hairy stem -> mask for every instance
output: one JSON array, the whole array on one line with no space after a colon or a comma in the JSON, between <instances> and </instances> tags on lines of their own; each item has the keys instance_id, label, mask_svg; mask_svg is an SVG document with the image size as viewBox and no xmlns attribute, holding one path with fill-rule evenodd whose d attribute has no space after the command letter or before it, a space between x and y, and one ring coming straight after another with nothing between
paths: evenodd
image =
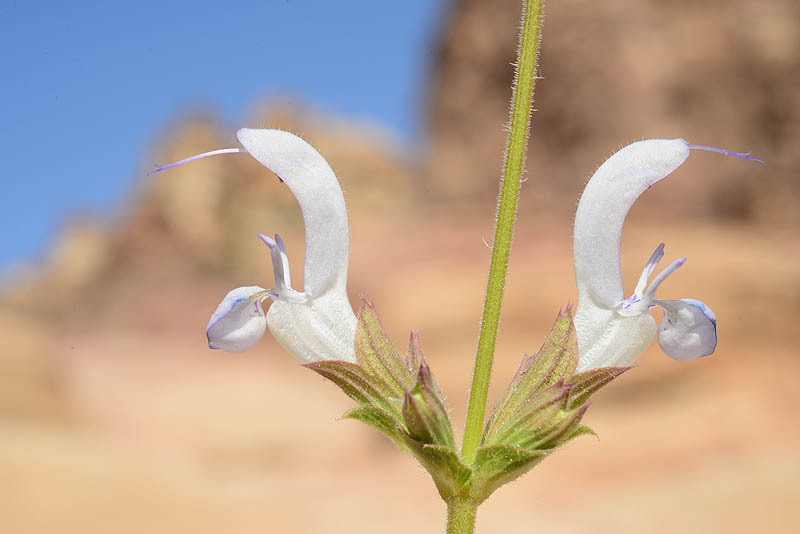
<instances>
[{"instance_id":1,"label":"hairy stem","mask_svg":"<svg viewBox=\"0 0 800 534\"><path fill-rule=\"evenodd\" d=\"M501 179L493 246L483 313L465 426L464 439L461 455L466 463L472 464L481 438L503 295L526 151L536 75L542 18L543 0L525 0L522 26L514 86L512 92L512 104L503 175Z\"/></svg>"},{"instance_id":2,"label":"hairy stem","mask_svg":"<svg viewBox=\"0 0 800 534\"><path fill-rule=\"evenodd\" d=\"M477 505L472 500L461 497L454 497L447 501L448 509L446 534L472 534L474 531L476 517Z\"/></svg>"}]
</instances>

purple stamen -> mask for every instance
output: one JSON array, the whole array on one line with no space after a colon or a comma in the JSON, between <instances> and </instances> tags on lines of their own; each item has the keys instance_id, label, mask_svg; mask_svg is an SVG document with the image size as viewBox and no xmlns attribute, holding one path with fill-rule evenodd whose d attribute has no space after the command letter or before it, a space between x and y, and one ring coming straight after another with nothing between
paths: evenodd
<instances>
[{"instance_id":1,"label":"purple stamen","mask_svg":"<svg viewBox=\"0 0 800 534\"><path fill-rule=\"evenodd\" d=\"M657 265L663 257L665 244L661 243L652 254L641 274L633 295L631 298L642 296L646 288L649 279Z\"/></svg>"},{"instance_id":2,"label":"purple stamen","mask_svg":"<svg viewBox=\"0 0 800 534\"><path fill-rule=\"evenodd\" d=\"M276 247L277 247L277 243L271 238L263 234L258 233L258 236L271 250Z\"/></svg>"},{"instance_id":3,"label":"purple stamen","mask_svg":"<svg viewBox=\"0 0 800 534\"><path fill-rule=\"evenodd\" d=\"M291 290L291 282L288 258L283 241L278 234L275 234L275 240L259 232L258 237L269 247L272 259L277 294L279 296L287 294L285 290Z\"/></svg>"},{"instance_id":4,"label":"purple stamen","mask_svg":"<svg viewBox=\"0 0 800 534\"><path fill-rule=\"evenodd\" d=\"M707 146L703 145L695 145L687 143L689 149L701 150L713 152L753 161L764 163L764 161L758 158L750 156L751 152L742 153L734 152L714 147Z\"/></svg>"},{"instance_id":5,"label":"purple stamen","mask_svg":"<svg viewBox=\"0 0 800 534\"><path fill-rule=\"evenodd\" d=\"M242 148L228 148L226 149L220 149L196 155L171 164L157 167L156 169L147 173L148 176L198 159L221 154L242 152L246 152L246 150Z\"/></svg>"},{"instance_id":6,"label":"purple stamen","mask_svg":"<svg viewBox=\"0 0 800 534\"><path fill-rule=\"evenodd\" d=\"M664 280L684 264L687 258L683 257L678 259L673 262L654 278L652 282L646 290L645 297L649 299L653 299L658 288Z\"/></svg>"}]
</instances>

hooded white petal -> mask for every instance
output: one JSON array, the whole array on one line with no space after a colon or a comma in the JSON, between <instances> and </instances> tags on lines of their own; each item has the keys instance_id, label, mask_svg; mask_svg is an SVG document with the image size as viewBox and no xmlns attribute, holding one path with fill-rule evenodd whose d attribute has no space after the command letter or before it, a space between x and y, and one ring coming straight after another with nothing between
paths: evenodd
<instances>
[{"instance_id":1,"label":"hooded white petal","mask_svg":"<svg viewBox=\"0 0 800 534\"><path fill-rule=\"evenodd\" d=\"M349 235L345 201L336 176L323 157L309 144L299 137L285 131L257 129L239 129L237 137L248 153L283 180L295 196L303 214L306 247L304 277L304 291L312 297L336 287L345 288L348 267Z\"/></svg>"},{"instance_id":2,"label":"hooded white petal","mask_svg":"<svg viewBox=\"0 0 800 534\"><path fill-rule=\"evenodd\" d=\"M296 197L302 211L305 228L306 244L304 275L304 289L302 293L291 289L286 252L278 235L275 241L262 237L272 250L276 288L270 296L275 300L267 315L267 326L281 345L301 361L306 362L328 359L338 359L355 362L354 343L356 320L347 296L346 287L349 246L349 232L344 198L336 176L325 160L313 147L297 136L284 131L243 129L237 132L238 139L249 153L283 180Z\"/></svg>"},{"instance_id":3,"label":"hooded white petal","mask_svg":"<svg viewBox=\"0 0 800 534\"><path fill-rule=\"evenodd\" d=\"M625 218L634 201L648 188L671 173L686 160L691 150L709 151L763 163L760 159L750 155L702 145L692 145L681 139L669 140L645 140L625 147L609 158L592 176L580 200L575 219L574 236L574 258L578 303L574 320L578 336L579 354L578 371L605 366L630 364L648 346L654 334L655 324L648 310L655 305L663 306L665 313L657 332L661 348L674 359L687 361L713 353L716 347L716 318L709 308L697 300L660 301L655 299L657 289L666 278L684 264L685 258L676 260L655 277L648 287L649 279L663 255L664 244L659 245L646 264L632 296L624 299L620 263L620 239Z\"/></svg>"},{"instance_id":4,"label":"hooded white petal","mask_svg":"<svg viewBox=\"0 0 800 534\"><path fill-rule=\"evenodd\" d=\"M237 288L229 292L219 305L209 321L206 331L209 347L213 349L222 349L233 353L243 352L253 347L262 338L266 328L266 320L261 301L267 296L267 290L257 286L249 286Z\"/></svg>"},{"instance_id":5,"label":"hooded white petal","mask_svg":"<svg viewBox=\"0 0 800 534\"><path fill-rule=\"evenodd\" d=\"M610 309L617 305L624 297L622 284L620 262L620 242L624 220L633 203L644 191L679 167L689 155L689 145L682 139L670 140L646 140L626 146L601 165L589 181L579 202L574 222L574 254L575 272L580 305L589 300L595 305Z\"/></svg>"},{"instance_id":6,"label":"hooded white petal","mask_svg":"<svg viewBox=\"0 0 800 534\"><path fill-rule=\"evenodd\" d=\"M670 140L648 140L631 144L610 157L592 176L580 200L575 219L574 236L574 258L578 300L575 318L580 353L578 367L580 371L605 366L630 364L646 349L656 333L656 325L648 310L656 288L664 278L682 264L682 259L675 262L655 279L651 289L645 290L647 281L663 255L663 244L658 247L646 265L633 296L625 300L622 285L620 259L620 239L625 218L633 203L645 190L680 166L689 155L689 145L682 139Z\"/></svg>"},{"instance_id":7,"label":"hooded white petal","mask_svg":"<svg viewBox=\"0 0 800 534\"><path fill-rule=\"evenodd\" d=\"M713 353L717 345L716 324L716 316L704 303L693 299L683 299L679 300L658 300L654 302L665 310L658 329L658 342L663 351L675 360L684 361L690 361Z\"/></svg>"}]
</instances>

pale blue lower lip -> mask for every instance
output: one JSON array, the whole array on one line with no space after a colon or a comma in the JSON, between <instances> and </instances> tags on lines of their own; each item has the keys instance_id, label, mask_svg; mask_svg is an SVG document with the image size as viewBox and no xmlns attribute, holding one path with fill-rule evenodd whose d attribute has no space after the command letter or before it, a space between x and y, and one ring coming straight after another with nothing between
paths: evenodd
<instances>
[{"instance_id":1,"label":"pale blue lower lip","mask_svg":"<svg viewBox=\"0 0 800 534\"><path fill-rule=\"evenodd\" d=\"M220 320L226 317L240 302L244 301L249 300L249 297L240 297L230 303L228 308L226 309L224 313L220 313L217 317L212 317L212 319L207 326L207 332ZM210 347L213 348L218 348L216 347Z\"/></svg>"},{"instance_id":2,"label":"pale blue lower lip","mask_svg":"<svg viewBox=\"0 0 800 534\"><path fill-rule=\"evenodd\" d=\"M680 299L685 302L701 310L701 311L712 323L716 327L717 322L717 318L711 309L702 302L698 300L692 299Z\"/></svg>"}]
</instances>

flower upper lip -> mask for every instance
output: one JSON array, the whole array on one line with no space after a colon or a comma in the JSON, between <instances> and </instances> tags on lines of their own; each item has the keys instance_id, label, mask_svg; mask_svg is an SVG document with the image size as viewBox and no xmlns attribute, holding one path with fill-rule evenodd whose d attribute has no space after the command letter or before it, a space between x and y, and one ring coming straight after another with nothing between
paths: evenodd
<instances>
[{"instance_id":1,"label":"flower upper lip","mask_svg":"<svg viewBox=\"0 0 800 534\"><path fill-rule=\"evenodd\" d=\"M276 233L274 241L261 234L260 238L270 247L276 286L268 295L274 300L266 316L267 326L283 347L303 362L333 359L355 362L354 343L356 319L348 299L346 287L349 256L349 232L345 202L338 180L325 159L309 144L295 135L279 130L242 129L237 132L237 138L250 155L277 175L289 188L295 196L301 208L305 229L304 292L292 289L287 253L280 237Z\"/></svg>"},{"instance_id":2,"label":"flower upper lip","mask_svg":"<svg viewBox=\"0 0 800 534\"><path fill-rule=\"evenodd\" d=\"M683 164L692 150L704 150L759 161L747 153L737 153L702 145L693 145L682 139L669 140L646 140L628 145L610 157L595 173L587 184L576 213L574 231L574 261L578 300L575 318L580 354L578 369L583 370L612 365L628 365L639 356L658 333L659 345L670 356L679 360L688 360L712 354L716 346L716 316L702 302L691 299L668 301L656 299L656 290L662 282L685 262L687 258L680 258L669 265L648 284L656 266L664 255L664 243L658 246L646 264L632 296L625 298L622 285L620 254L621 233L626 215L636 199L647 189ZM664 308L664 316L658 329L649 311L654 305Z\"/></svg>"},{"instance_id":3,"label":"flower upper lip","mask_svg":"<svg viewBox=\"0 0 800 534\"><path fill-rule=\"evenodd\" d=\"M306 256L304 274L304 290L311 295L319 295L336 286L346 287L349 246L349 233L345 201L336 176L324 158L309 144L297 136L280 130L240 129L237 133L237 138L248 153L284 181L296 198L302 211L306 237Z\"/></svg>"},{"instance_id":4,"label":"flower upper lip","mask_svg":"<svg viewBox=\"0 0 800 534\"><path fill-rule=\"evenodd\" d=\"M303 292L291 288L288 256L283 242L277 233L274 239L258 234L270 250L276 287L269 290L256 286L237 288L228 293L212 316L206 329L210 347L239 353L252 347L260 340L267 326L283 347L303 362L333 359L355 362L354 345L356 318L348 299L346 287L349 256L349 232L345 202L338 180L325 159L309 144L298 136L281 130L261 129L239 129L237 137L243 148L221 149L191 157L152 171L157 172L203 157L232 152L246 152L277 175L291 190L301 208L305 229L305 259ZM265 315L262 304L268 298L274 301Z\"/></svg>"}]
</instances>

